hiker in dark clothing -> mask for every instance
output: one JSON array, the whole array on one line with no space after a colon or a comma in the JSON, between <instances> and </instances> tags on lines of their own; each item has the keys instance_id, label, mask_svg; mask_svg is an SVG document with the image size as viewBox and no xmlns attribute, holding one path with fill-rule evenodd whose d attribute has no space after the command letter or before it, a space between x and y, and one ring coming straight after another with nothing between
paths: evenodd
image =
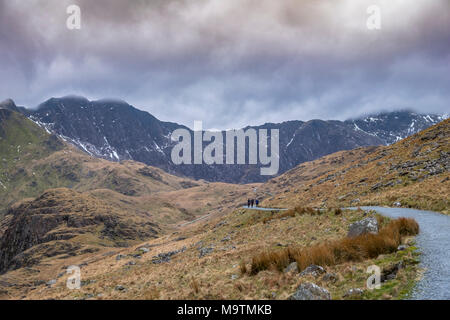
<instances>
[{"instance_id":1,"label":"hiker in dark clothing","mask_svg":"<svg viewBox=\"0 0 450 320\"><path fill-rule=\"evenodd\" d=\"M255 201L255 205L257 208L259 204L259 200L257 198Z\"/></svg>"},{"instance_id":2,"label":"hiker in dark clothing","mask_svg":"<svg viewBox=\"0 0 450 320\"><path fill-rule=\"evenodd\" d=\"M254 199L251 199L251 207L255 206L254 205Z\"/></svg>"},{"instance_id":3,"label":"hiker in dark clothing","mask_svg":"<svg viewBox=\"0 0 450 320\"><path fill-rule=\"evenodd\" d=\"M251 201L252 200L248 199L248 203L247 207L250 208Z\"/></svg>"}]
</instances>

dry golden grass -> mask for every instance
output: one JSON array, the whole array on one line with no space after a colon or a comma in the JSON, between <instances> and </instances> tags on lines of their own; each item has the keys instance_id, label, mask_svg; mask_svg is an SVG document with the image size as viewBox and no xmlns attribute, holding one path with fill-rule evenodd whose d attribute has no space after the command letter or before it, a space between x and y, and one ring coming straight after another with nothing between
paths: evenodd
<instances>
[{"instance_id":1,"label":"dry golden grass","mask_svg":"<svg viewBox=\"0 0 450 320\"><path fill-rule=\"evenodd\" d=\"M242 274L246 274L248 272L247 267L247 266L244 260L243 259L240 263L240 273Z\"/></svg>"},{"instance_id":2,"label":"dry golden grass","mask_svg":"<svg viewBox=\"0 0 450 320\"><path fill-rule=\"evenodd\" d=\"M450 118L439 124L392 145L384 147L374 147L360 148L349 151L343 151L303 164L268 182L259 188L260 192L274 194L262 202L263 206L269 207L306 206L336 208L351 206L374 205L384 205L391 206L396 202L400 202L402 207L430 210L450 214L450 203L448 196L450 192L450 173L445 167L445 158L450 152ZM438 173L426 168L425 163L441 161L441 165L436 167ZM408 162L418 164L402 168Z\"/></svg>"},{"instance_id":3,"label":"dry golden grass","mask_svg":"<svg viewBox=\"0 0 450 320\"><path fill-rule=\"evenodd\" d=\"M239 209L219 219L196 224L189 225L172 234L163 235L159 238L148 241L151 251L137 259L131 257L143 243L129 248L115 249L105 248L96 254L71 257L70 259L46 259L32 268L41 271L34 273L21 269L0 276L0 280L24 285L20 288L16 287L7 288L8 296L0 296L4 299L16 299L24 296L28 299L198 299L287 299L301 280L296 273L279 273L280 266L264 270L253 276L249 276L251 259L255 252L268 252L284 250L283 246L290 248L314 247L326 243L337 241L345 236L349 224L364 217L364 211L343 211L341 215L336 216L333 210L324 211L321 215L302 214L286 219L274 219L264 224L262 216L256 211ZM363 270L375 261L366 260L327 266L327 272L336 272L339 280L335 283L324 282L320 278L307 281L312 281L330 290L333 296L339 298L351 287L358 287L365 281L362 274L348 278L349 269ZM66 275L56 279L57 274L64 270L65 265L88 263L82 269L82 281L91 281L79 290L69 290L65 287ZM173 256L170 262L161 264L152 264L152 257L160 253L179 249L184 246L188 247L185 252ZM214 252L199 259L199 240L202 247L214 246ZM57 284L51 288L44 285L33 286L33 281L57 279ZM231 235L231 239L228 243L220 241L227 235ZM116 285L122 285L127 289L123 291L115 290ZM120 260L115 260L118 253L127 257ZM133 267L126 264L133 260L137 263ZM406 280L411 279L410 275L403 274ZM180 241L176 240L181 236L187 239ZM236 249L229 248L232 244Z\"/></svg>"},{"instance_id":4,"label":"dry golden grass","mask_svg":"<svg viewBox=\"0 0 450 320\"><path fill-rule=\"evenodd\" d=\"M307 214L311 216L317 215L321 215L323 213L322 211L318 209L314 209L310 207L306 207L296 206L295 208L287 210L277 214L274 214L263 219L263 223L266 223L274 219L279 219L291 217L291 218L296 216L297 215L302 215Z\"/></svg>"},{"instance_id":5,"label":"dry golden grass","mask_svg":"<svg viewBox=\"0 0 450 320\"><path fill-rule=\"evenodd\" d=\"M448 211L449 173L445 172L416 181L389 171L389 167L413 159L412 154L419 146L424 146L421 159L437 159L441 152L448 152L448 121L438 127L389 147L364 148L340 152L300 166L258 188L259 192L270 192L274 195L261 204L270 207L296 207L286 212L255 212L244 210L234 210L253 188L249 185L239 186L199 182L199 186L181 190L183 180L159 180L157 171L150 170L150 176L138 177L133 185L136 196L120 193L144 166L134 163L112 164L89 160L81 171L84 175L94 170L94 179L81 190L94 197L107 200L118 211L148 218L166 226L160 238L147 241L152 249L140 259L133 258L136 248L99 248L98 253L84 254L77 256L44 259L33 267L37 272L21 269L0 276L0 280L19 285L7 288L6 298L31 298L82 299L91 297L101 299L270 299L286 299L299 283L297 275L279 272L291 261L296 261L300 270L314 263L327 266L327 272L336 272L338 276L337 285L325 283L320 279L315 280L341 298L344 290L362 283L364 267L376 260L400 259L401 253L395 251L403 237L419 232L417 224L410 220L379 221L382 226L378 235L366 235L350 239L344 238L349 224L364 217L360 211L350 212L339 209L357 197L361 202L353 205L374 204L388 204L399 200L403 206ZM33 285L33 281L47 281L56 277L66 265L88 263L82 270L82 278L96 281L72 292L65 288L65 277L58 278L57 285L50 288L44 285ZM179 249L185 245L188 250L173 257L171 262L158 265L152 264L152 257L160 253ZM401 184L372 191L370 187L376 183L384 183L401 178ZM199 240L202 247L213 246L214 252L199 259ZM62 158L61 167L71 166L71 158L79 156L67 153ZM86 235L76 238L82 242L96 241ZM399 279L407 281L411 275L400 271ZM207 217L196 223L184 224L200 216ZM114 257L120 252L128 258L117 261ZM119 283L128 289L120 293L115 288ZM126 265L133 259L137 265ZM113 181L113 188L105 183Z\"/></svg>"},{"instance_id":6,"label":"dry golden grass","mask_svg":"<svg viewBox=\"0 0 450 320\"><path fill-rule=\"evenodd\" d=\"M198 281L193 277L192 276L191 283L191 287L196 295L197 294L200 292L200 289Z\"/></svg>"},{"instance_id":7,"label":"dry golden grass","mask_svg":"<svg viewBox=\"0 0 450 320\"><path fill-rule=\"evenodd\" d=\"M273 251L265 251L253 256L251 264L250 274L255 275L261 271L271 269L281 271L291 262L296 261L299 269L302 270L312 264L324 266L328 266L353 261L360 261L377 257L381 254L388 254L394 252L401 243L402 236L410 236L418 234L419 230L419 226L415 220L410 218L400 218L390 222L380 230L378 234L366 234L351 238L347 237L339 240L309 247L301 248L289 248Z\"/></svg>"},{"instance_id":8,"label":"dry golden grass","mask_svg":"<svg viewBox=\"0 0 450 320\"><path fill-rule=\"evenodd\" d=\"M129 248L117 249L110 255L105 256L112 248L105 248L96 254L71 257L70 259L45 259L33 268L41 271L31 275L22 269L0 276L0 280L24 284L23 289L8 289L11 298L18 298L25 294L28 299L80 299L92 294L95 299L273 299L271 290L277 292L277 298L283 298L293 290L297 281L295 277L284 278L279 272L271 273L261 272L254 277L244 276L250 268L249 260L255 252L276 248L278 242L299 246L312 244L320 240L310 240L314 237L331 240L345 236L347 222L362 218L362 212L348 212L337 218L331 211L318 216L300 215L284 220L276 219L264 224L256 211L240 209L218 220L189 225L173 234L167 234L146 243L152 246L150 253L144 254L140 260L130 257L141 244ZM78 290L70 291L65 286L66 276L56 278L66 264L80 264L85 262L89 264L82 268L82 280L96 280ZM186 252L173 256L171 262L157 265L151 263L153 255L177 249L187 246ZM199 259L198 244L199 240L203 242L202 246L215 246L214 251L205 257ZM33 288L33 281L45 280L58 279L57 285L51 288L42 285L30 290L24 288ZM199 293L195 293L191 285L193 277L199 285ZM246 272L235 280L231 277L241 275L241 266L246 262ZM126 292L121 292L114 289L119 284L127 288ZM114 258L120 253L128 257L118 261ZM231 241L227 242L220 241L227 235L231 235ZM137 263L134 267L125 264L134 259ZM187 240L176 241L182 234ZM226 222L221 227L214 227L219 222ZM231 249L231 244L237 248ZM24 285L31 283L30 287Z\"/></svg>"}]
</instances>

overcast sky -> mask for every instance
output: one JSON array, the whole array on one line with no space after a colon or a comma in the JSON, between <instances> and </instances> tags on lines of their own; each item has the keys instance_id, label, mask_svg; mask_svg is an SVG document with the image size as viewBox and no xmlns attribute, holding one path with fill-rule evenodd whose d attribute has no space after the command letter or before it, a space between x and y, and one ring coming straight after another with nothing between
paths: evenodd
<instances>
[{"instance_id":1,"label":"overcast sky","mask_svg":"<svg viewBox=\"0 0 450 320\"><path fill-rule=\"evenodd\" d=\"M204 127L227 128L297 119L344 119L371 112L409 108L420 112L449 113L450 106L450 0L187 0L117 1L109 0L41 0L0 0L0 100L11 98L18 104L33 107L49 98L72 94L83 95L90 99L119 98L164 120L192 126L194 120L204 120ZM69 30L66 26L66 7L75 3L81 7L81 30ZM369 30L366 25L368 5L377 4L381 10L381 30Z\"/></svg>"}]
</instances>

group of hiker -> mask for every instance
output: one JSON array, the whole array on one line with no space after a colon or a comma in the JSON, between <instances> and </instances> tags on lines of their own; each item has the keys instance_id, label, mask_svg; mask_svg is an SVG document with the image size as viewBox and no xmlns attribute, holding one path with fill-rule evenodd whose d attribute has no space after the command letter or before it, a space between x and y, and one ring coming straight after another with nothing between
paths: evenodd
<instances>
[{"instance_id":1,"label":"group of hiker","mask_svg":"<svg viewBox=\"0 0 450 320\"><path fill-rule=\"evenodd\" d=\"M257 207L259 203L259 200L257 199L248 199L248 206L247 206L248 208L253 207Z\"/></svg>"}]
</instances>

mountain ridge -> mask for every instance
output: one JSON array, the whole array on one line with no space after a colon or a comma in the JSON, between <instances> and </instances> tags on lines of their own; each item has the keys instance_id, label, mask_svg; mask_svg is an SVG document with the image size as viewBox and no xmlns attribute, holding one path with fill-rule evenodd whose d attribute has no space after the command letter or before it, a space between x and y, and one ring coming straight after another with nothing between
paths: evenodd
<instances>
[{"instance_id":1,"label":"mountain ridge","mask_svg":"<svg viewBox=\"0 0 450 320\"><path fill-rule=\"evenodd\" d=\"M217 181L235 183L265 182L269 177L259 175L260 165L208 165L204 163L200 165L174 165L171 160L171 151L175 143L169 136L176 129L186 129L192 133L191 129L180 124L161 121L149 113L138 109L122 100L114 99L104 99L92 101L80 96L67 96L60 98L52 98L40 104L36 110L17 109L49 132L54 133L90 155L112 161L133 160L158 167L169 173L189 177L197 180L202 179L213 182ZM257 126L248 126L242 129L280 129L280 166L279 175L301 163L342 150L348 150L363 146L378 145L387 145L439 122L446 117L435 115L419 115L409 111L399 111L391 113L381 113L377 115L378 121L371 121L367 119L375 119L375 115L369 115L363 118L343 121L314 119L308 121L292 120L279 123L267 123Z\"/></svg>"}]
</instances>

